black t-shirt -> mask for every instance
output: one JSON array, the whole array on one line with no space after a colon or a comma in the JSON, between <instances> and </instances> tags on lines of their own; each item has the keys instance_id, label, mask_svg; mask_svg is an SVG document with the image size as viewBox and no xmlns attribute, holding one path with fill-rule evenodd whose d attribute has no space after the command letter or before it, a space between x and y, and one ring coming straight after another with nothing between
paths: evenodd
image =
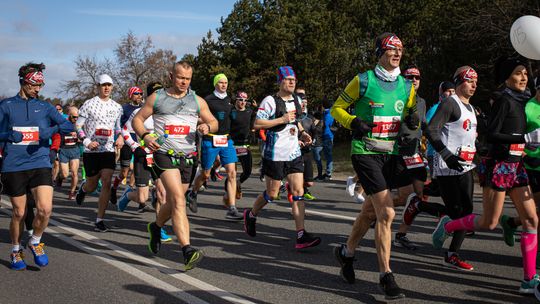
<instances>
[{"instance_id":1,"label":"black t-shirt","mask_svg":"<svg viewBox=\"0 0 540 304\"><path fill-rule=\"evenodd\" d=\"M232 109L231 100L229 96L223 99L219 98L213 93L205 97L205 99L213 116L217 119L219 127L218 126L218 131L212 134L222 135L229 134L230 128L230 114Z\"/></svg>"},{"instance_id":2,"label":"black t-shirt","mask_svg":"<svg viewBox=\"0 0 540 304\"><path fill-rule=\"evenodd\" d=\"M235 145L243 145L248 144L249 140L249 136L254 122L253 110L247 108L243 111L240 111L235 108L231 111L230 117L231 123L230 132L230 136L233 141Z\"/></svg>"}]
</instances>

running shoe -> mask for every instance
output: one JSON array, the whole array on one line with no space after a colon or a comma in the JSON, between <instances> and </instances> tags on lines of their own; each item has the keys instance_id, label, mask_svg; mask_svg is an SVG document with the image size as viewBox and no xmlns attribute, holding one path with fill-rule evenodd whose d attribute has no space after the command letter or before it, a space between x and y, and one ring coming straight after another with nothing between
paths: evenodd
<instances>
[{"instance_id":1,"label":"running shoe","mask_svg":"<svg viewBox=\"0 0 540 304\"><path fill-rule=\"evenodd\" d=\"M336 259L341 266L340 273L341 278L346 282L350 284L355 284L355 274L353 266L353 262L355 261L354 257L348 257L342 254L346 245L342 244L338 247L334 247L333 251Z\"/></svg>"},{"instance_id":2,"label":"running shoe","mask_svg":"<svg viewBox=\"0 0 540 304\"><path fill-rule=\"evenodd\" d=\"M432 245L437 249L443 248L442 247L445 241L450 235L446 231L444 227L446 223L450 222L452 220L447 216L443 216L440 220L437 226L432 234Z\"/></svg>"},{"instance_id":3,"label":"running shoe","mask_svg":"<svg viewBox=\"0 0 540 304\"><path fill-rule=\"evenodd\" d=\"M404 248L410 250L415 250L417 249L417 245L410 241L406 235L398 236L397 233L393 243L395 245L393 246Z\"/></svg>"},{"instance_id":4,"label":"running shoe","mask_svg":"<svg viewBox=\"0 0 540 304\"><path fill-rule=\"evenodd\" d=\"M287 190L284 183L282 182L280 182L280 184L279 193L283 193L287 191Z\"/></svg>"},{"instance_id":5,"label":"running shoe","mask_svg":"<svg viewBox=\"0 0 540 304\"><path fill-rule=\"evenodd\" d=\"M324 181L324 175L319 175L315 177L314 180L315 181Z\"/></svg>"},{"instance_id":6,"label":"running shoe","mask_svg":"<svg viewBox=\"0 0 540 304\"><path fill-rule=\"evenodd\" d=\"M93 229L97 232L107 232L109 229L110 228L106 225L105 224L103 220L99 221L100 222L95 223L95 228Z\"/></svg>"},{"instance_id":7,"label":"running shoe","mask_svg":"<svg viewBox=\"0 0 540 304\"><path fill-rule=\"evenodd\" d=\"M304 193L303 197L304 197L305 200L310 200L308 201L314 200L317 198L315 197L308 191L309 192Z\"/></svg>"},{"instance_id":8,"label":"running shoe","mask_svg":"<svg viewBox=\"0 0 540 304\"><path fill-rule=\"evenodd\" d=\"M64 178L57 177L57 179L55 181L55 185L57 188L61 188L62 187L63 179Z\"/></svg>"},{"instance_id":9,"label":"running shoe","mask_svg":"<svg viewBox=\"0 0 540 304\"><path fill-rule=\"evenodd\" d=\"M76 198L76 202L80 207L84 201L86 194L87 193L83 192L83 186L85 185L86 181L83 181L80 186L77 192Z\"/></svg>"},{"instance_id":10,"label":"running shoe","mask_svg":"<svg viewBox=\"0 0 540 304\"><path fill-rule=\"evenodd\" d=\"M508 223L508 219L512 218L511 217L507 215L502 215L499 222L503 230L503 237L505 244L511 247L513 247L515 243L515 236L516 228L511 227Z\"/></svg>"},{"instance_id":11,"label":"running shoe","mask_svg":"<svg viewBox=\"0 0 540 304\"><path fill-rule=\"evenodd\" d=\"M290 202L288 203L293 203L293 194L292 194L290 186L288 182L285 185L287 193L287 200Z\"/></svg>"},{"instance_id":12,"label":"running shoe","mask_svg":"<svg viewBox=\"0 0 540 304\"><path fill-rule=\"evenodd\" d=\"M218 181L222 181L224 178L223 174L222 176L221 174L218 169L217 171L216 169L215 175Z\"/></svg>"},{"instance_id":13,"label":"running shoe","mask_svg":"<svg viewBox=\"0 0 540 304\"><path fill-rule=\"evenodd\" d=\"M252 217L250 214L251 210L249 209L245 209L243 213L244 223L244 230L249 236L254 237L256 236L256 217Z\"/></svg>"},{"instance_id":14,"label":"running shoe","mask_svg":"<svg viewBox=\"0 0 540 304\"><path fill-rule=\"evenodd\" d=\"M152 222L147 225L147 230L149 234L149 237L148 248L151 253L156 254L159 252L161 245L161 228L157 226L156 222Z\"/></svg>"},{"instance_id":15,"label":"running shoe","mask_svg":"<svg viewBox=\"0 0 540 304\"><path fill-rule=\"evenodd\" d=\"M390 300L402 298L406 297L405 296L402 292L401 288L399 287L395 281L395 279L392 272L387 272L380 280L379 286L385 295L385 299Z\"/></svg>"},{"instance_id":16,"label":"running shoe","mask_svg":"<svg viewBox=\"0 0 540 304\"><path fill-rule=\"evenodd\" d=\"M241 199L242 197L242 191L240 181L237 181L236 194L236 199Z\"/></svg>"},{"instance_id":17,"label":"running shoe","mask_svg":"<svg viewBox=\"0 0 540 304\"><path fill-rule=\"evenodd\" d=\"M296 241L295 248L298 249L304 249L317 246L321 243L321 239L320 237L316 237L310 234L306 231L305 230L301 238L297 238Z\"/></svg>"},{"instance_id":18,"label":"running shoe","mask_svg":"<svg viewBox=\"0 0 540 304\"><path fill-rule=\"evenodd\" d=\"M534 290L534 294L538 301L540 301L540 284L538 284Z\"/></svg>"},{"instance_id":19,"label":"running shoe","mask_svg":"<svg viewBox=\"0 0 540 304\"><path fill-rule=\"evenodd\" d=\"M190 251L188 251L185 256L184 254L185 271L193 269L202 259L204 255L202 251L198 249L194 249Z\"/></svg>"},{"instance_id":20,"label":"running shoe","mask_svg":"<svg viewBox=\"0 0 540 304\"><path fill-rule=\"evenodd\" d=\"M197 213L198 209L197 202L197 193L192 191L193 190L188 190L188 192L186 194L186 199L188 206L188 207L192 213Z\"/></svg>"},{"instance_id":21,"label":"running shoe","mask_svg":"<svg viewBox=\"0 0 540 304\"><path fill-rule=\"evenodd\" d=\"M236 207L237 206L230 206L227 212L225 217L227 220L240 221L244 218L242 214L240 213Z\"/></svg>"},{"instance_id":22,"label":"running shoe","mask_svg":"<svg viewBox=\"0 0 540 304\"><path fill-rule=\"evenodd\" d=\"M167 233L163 227L161 229L160 237L160 241L163 242L168 242L172 241L172 239Z\"/></svg>"},{"instance_id":23,"label":"running shoe","mask_svg":"<svg viewBox=\"0 0 540 304\"><path fill-rule=\"evenodd\" d=\"M96 190L92 193L95 194L99 195L103 186L101 180L99 180L98 183Z\"/></svg>"},{"instance_id":24,"label":"running shoe","mask_svg":"<svg viewBox=\"0 0 540 304\"><path fill-rule=\"evenodd\" d=\"M24 260L24 254L22 249L21 249L17 252L12 252L10 255L10 259L11 269L13 270L17 270L17 271L26 269L26 264Z\"/></svg>"},{"instance_id":25,"label":"running shoe","mask_svg":"<svg viewBox=\"0 0 540 304\"><path fill-rule=\"evenodd\" d=\"M76 192L70 192L68 196L68 200L75 200L76 196Z\"/></svg>"},{"instance_id":26,"label":"running shoe","mask_svg":"<svg viewBox=\"0 0 540 304\"><path fill-rule=\"evenodd\" d=\"M355 183L354 180L354 176L350 176L347 178L346 185L346 191L349 196L353 197L355 194L356 181Z\"/></svg>"},{"instance_id":27,"label":"running shoe","mask_svg":"<svg viewBox=\"0 0 540 304\"><path fill-rule=\"evenodd\" d=\"M325 181L332 180L332 175L330 174L324 174L323 177Z\"/></svg>"},{"instance_id":28,"label":"running shoe","mask_svg":"<svg viewBox=\"0 0 540 304\"><path fill-rule=\"evenodd\" d=\"M446 266L459 270L470 271L474 270L474 267L470 264L461 259L458 254L454 253L449 257L448 256L448 255L445 256L444 261Z\"/></svg>"},{"instance_id":29,"label":"running shoe","mask_svg":"<svg viewBox=\"0 0 540 304\"><path fill-rule=\"evenodd\" d=\"M365 202L365 198L362 194L358 193L356 193L356 195L354 197L355 202L361 204Z\"/></svg>"},{"instance_id":30,"label":"running shoe","mask_svg":"<svg viewBox=\"0 0 540 304\"><path fill-rule=\"evenodd\" d=\"M530 280L522 280L519 290L519 293L524 294L532 294L534 293L536 297L537 291L538 286L540 282L540 277L536 273L533 278Z\"/></svg>"},{"instance_id":31,"label":"running shoe","mask_svg":"<svg viewBox=\"0 0 540 304\"><path fill-rule=\"evenodd\" d=\"M403 223L410 226L414 220L416 216L420 213L420 211L417 206L417 203L421 202L420 201L420 197L418 197L415 193L411 193L407 198L402 218Z\"/></svg>"},{"instance_id":32,"label":"running shoe","mask_svg":"<svg viewBox=\"0 0 540 304\"><path fill-rule=\"evenodd\" d=\"M47 266L49 262L48 257L44 250L44 243L34 244L32 244L28 243L28 247L32 253L34 257L34 260L35 264L41 267Z\"/></svg>"},{"instance_id":33,"label":"running shoe","mask_svg":"<svg viewBox=\"0 0 540 304\"><path fill-rule=\"evenodd\" d=\"M117 188L116 188L113 186L111 186L110 195L110 202L111 204L116 205L117 203ZM125 210L125 207L124 208Z\"/></svg>"},{"instance_id":34,"label":"running shoe","mask_svg":"<svg viewBox=\"0 0 540 304\"><path fill-rule=\"evenodd\" d=\"M139 213L151 212L153 211L152 209L149 205L145 204L139 204L138 208L136 212Z\"/></svg>"},{"instance_id":35,"label":"running shoe","mask_svg":"<svg viewBox=\"0 0 540 304\"><path fill-rule=\"evenodd\" d=\"M132 192L133 190L132 188L128 186L124 191L118 202L117 206L117 210L121 212L123 212L126 208L129 203L128 193ZM111 190L112 192L112 187ZM116 205L116 202L115 203Z\"/></svg>"},{"instance_id":36,"label":"running shoe","mask_svg":"<svg viewBox=\"0 0 540 304\"><path fill-rule=\"evenodd\" d=\"M211 170L210 175L210 177L211 181L215 182L217 181L217 177L216 174L217 174L215 170Z\"/></svg>"}]
</instances>

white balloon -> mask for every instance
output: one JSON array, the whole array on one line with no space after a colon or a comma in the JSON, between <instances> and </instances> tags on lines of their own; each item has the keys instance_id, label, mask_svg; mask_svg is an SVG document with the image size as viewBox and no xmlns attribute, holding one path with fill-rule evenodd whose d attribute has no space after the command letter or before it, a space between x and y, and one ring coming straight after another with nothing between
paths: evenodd
<instances>
[{"instance_id":1,"label":"white balloon","mask_svg":"<svg viewBox=\"0 0 540 304\"><path fill-rule=\"evenodd\" d=\"M518 53L527 58L535 60L540 60L540 18L532 15L527 15L519 18L513 23L510 32L510 37L512 45Z\"/></svg>"}]
</instances>

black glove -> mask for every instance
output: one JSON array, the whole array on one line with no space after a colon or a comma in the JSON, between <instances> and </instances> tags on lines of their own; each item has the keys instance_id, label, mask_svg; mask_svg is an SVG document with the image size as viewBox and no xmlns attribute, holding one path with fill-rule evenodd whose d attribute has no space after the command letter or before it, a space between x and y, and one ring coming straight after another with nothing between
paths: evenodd
<instances>
[{"instance_id":1,"label":"black glove","mask_svg":"<svg viewBox=\"0 0 540 304\"><path fill-rule=\"evenodd\" d=\"M20 132L15 130L11 130L11 131L8 137L8 141L13 143L17 143L21 142L23 138L23 134Z\"/></svg>"},{"instance_id":2,"label":"black glove","mask_svg":"<svg viewBox=\"0 0 540 304\"><path fill-rule=\"evenodd\" d=\"M357 117L356 116L351 123L351 129L353 133L353 138L357 139L361 139L363 136L372 131L372 128L376 126L376 124L368 122L366 122Z\"/></svg>"},{"instance_id":3,"label":"black glove","mask_svg":"<svg viewBox=\"0 0 540 304\"><path fill-rule=\"evenodd\" d=\"M135 160L136 159L142 159L146 158L146 154L147 154L143 148L141 147L137 147L133 152Z\"/></svg>"},{"instance_id":4,"label":"black glove","mask_svg":"<svg viewBox=\"0 0 540 304\"><path fill-rule=\"evenodd\" d=\"M418 129L420 121L420 120L419 116L417 112L412 112L414 113L408 113L410 114L406 116L404 120L406 124L409 129L414 130Z\"/></svg>"},{"instance_id":5,"label":"black glove","mask_svg":"<svg viewBox=\"0 0 540 304\"><path fill-rule=\"evenodd\" d=\"M444 160L448 167L448 168L461 172L464 170L463 166L459 163L461 162L465 162L465 160L455 155L451 155L445 159Z\"/></svg>"}]
</instances>

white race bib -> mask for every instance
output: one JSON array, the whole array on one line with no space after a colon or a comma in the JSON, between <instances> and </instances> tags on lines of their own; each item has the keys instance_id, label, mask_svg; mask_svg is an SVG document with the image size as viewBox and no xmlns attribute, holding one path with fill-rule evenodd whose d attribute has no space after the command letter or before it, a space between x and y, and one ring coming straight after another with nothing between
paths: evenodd
<instances>
[{"instance_id":1,"label":"white race bib","mask_svg":"<svg viewBox=\"0 0 540 304\"><path fill-rule=\"evenodd\" d=\"M212 135L213 142L213 146L216 147L227 147L228 145L228 139L226 135L214 135L213 137Z\"/></svg>"},{"instance_id":2,"label":"white race bib","mask_svg":"<svg viewBox=\"0 0 540 304\"><path fill-rule=\"evenodd\" d=\"M39 127L13 127L13 130L21 132L23 136L22 141L18 143L13 143L16 145L38 145L39 143Z\"/></svg>"}]
</instances>

